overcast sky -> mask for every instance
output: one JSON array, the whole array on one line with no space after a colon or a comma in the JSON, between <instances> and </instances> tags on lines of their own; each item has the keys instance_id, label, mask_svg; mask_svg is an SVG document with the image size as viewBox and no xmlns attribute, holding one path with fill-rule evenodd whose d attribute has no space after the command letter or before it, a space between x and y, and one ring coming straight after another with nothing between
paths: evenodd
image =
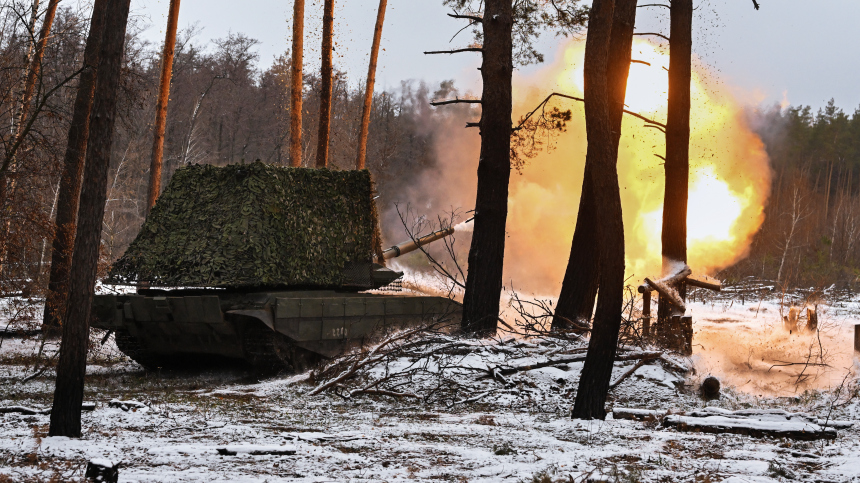
<instances>
[{"instance_id":1,"label":"overcast sky","mask_svg":"<svg viewBox=\"0 0 860 483\"><path fill-rule=\"evenodd\" d=\"M820 108L833 96L839 106L850 112L860 105L860 44L856 32L860 11L860 0L758 0L762 10L753 10L752 0L697 0L694 24L694 52L748 103L777 103L785 100L794 105L802 104ZM451 38L463 24L447 17L441 0L389 0L380 57L377 88L395 88L405 79L422 79L433 83L454 78L461 89L479 92L478 54L460 54L452 56L425 56L422 51L464 45L470 41L470 33L464 32L450 43ZM231 32L240 32L259 40L260 67L269 65L274 57L287 51L290 43L292 1L252 0L181 0L180 29L196 23L203 29L197 41L203 43ZM340 0L336 5L336 65L356 80L365 75L378 0ZM133 11L143 23L151 25L144 34L154 42L162 42L169 0L133 0ZM319 62L320 24L322 0L307 0L305 58L309 68ZM668 8L640 8L636 29L641 32L658 31L668 35ZM548 35L540 44L549 61L558 53L560 41Z\"/></svg>"}]
</instances>

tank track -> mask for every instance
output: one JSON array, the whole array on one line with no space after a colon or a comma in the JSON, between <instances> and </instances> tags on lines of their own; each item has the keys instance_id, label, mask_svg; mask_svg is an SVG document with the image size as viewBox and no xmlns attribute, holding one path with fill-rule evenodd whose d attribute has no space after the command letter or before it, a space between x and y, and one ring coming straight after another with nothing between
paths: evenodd
<instances>
[{"instance_id":1,"label":"tank track","mask_svg":"<svg viewBox=\"0 0 860 483\"><path fill-rule=\"evenodd\" d=\"M311 367L320 360L321 356L296 346L292 342L289 338L271 329L261 322L253 321L245 324L242 331L242 342L246 360L256 371L268 373L283 372L303 372Z\"/></svg>"},{"instance_id":2,"label":"tank track","mask_svg":"<svg viewBox=\"0 0 860 483\"><path fill-rule=\"evenodd\" d=\"M115 341L118 349L130 358L145 368L150 369L155 369L160 367L165 368L171 367L170 358L161 357L146 350L142 344L133 336L128 332L124 330L117 330L115 333Z\"/></svg>"}]
</instances>

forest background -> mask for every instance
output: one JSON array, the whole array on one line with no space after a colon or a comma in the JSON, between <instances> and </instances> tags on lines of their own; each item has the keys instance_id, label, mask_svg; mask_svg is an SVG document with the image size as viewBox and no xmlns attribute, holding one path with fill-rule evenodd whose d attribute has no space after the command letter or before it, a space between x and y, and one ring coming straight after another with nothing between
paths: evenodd
<instances>
[{"instance_id":1,"label":"forest background","mask_svg":"<svg viewBox=\"0 0 860 483\"><path fill-rule=\"evenodd\" d=\"M747 122L762 139L773 168L771 194L761 228L754 238L747 257L716 275L731 282L749 277L775 281L787 287L804 286L860 289L860 108L846 112L833 100L825 106L752 106L746 109ZM191 27L179 33L173 73L165 142L165 181L179 166L189 163L227 164L260 161L288 166L290 61L288 53L263 66L256 51L257 40L239 33L205 42L198 27ZM36 94L41 111L16 158L13 187L2 210L5 246L0 281L0 294L39 297L45 290L61 165L76 88L76 72L81 64L88 22L87 12L62 7L57 13L51 41L47 45ZM374 94L367 162L377 184L386 242L398 242L405 234L394 206L404 207L412 200L414 214L431 219L462 207L425 203L415 197L416 188L436 177L448 133L479 117L475 108L463 105L438 110L429 105L430 100L462 95L451 80L434 86L413 80ZM103 234L103 265L120 256L137 233L145 215L152 132L160 59L160 46L144 40L144 24L129 25ZM11 5L0 13L0 122L4 149L8 150L32 47L26 12ZM359 73L338 72L334 85L330 153L331 169L350 169L353 165L364 93L361 85L348 77ZM303 160L314 160L320 83L317 72L304 73Z\"/></svg>"}]
</instances>

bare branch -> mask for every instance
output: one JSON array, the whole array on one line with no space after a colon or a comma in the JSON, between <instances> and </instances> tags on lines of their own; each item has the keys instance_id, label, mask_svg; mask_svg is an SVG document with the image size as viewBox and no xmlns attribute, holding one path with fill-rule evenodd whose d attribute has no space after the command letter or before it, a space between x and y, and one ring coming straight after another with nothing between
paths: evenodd
<instances>
[{"instance_id":1,"label":"bare branch","mask_svg":"<svg viewBox=\"0 0 860 483\"><path fill-rule=\"evenodd\" d=\"M632 63L636 63L643 64L648 66L652 66L651 65L650 63L645 61L632 59L630 62Z\"/></svg>"},{"instance_id":2,"label":"bare branch","mask_svg":"<svg viewBox=\"0 0 860 483\"><path fill-rule=\"evenodd\" d=\"M481 104L482 101L479 99L467 99L453 98L455 99L450 99L438 101L431 101L430 104L432 106L440 106L454 104Z\"/></svg>"},{"instance_id":3,"label":"bare branch","mask_svg":"<svg viewBox=\"0 0 860 483\"><path fill-rule=\"evenodd\" d=\"M643 33L635 33L632 35L637 36L656 36L665 39L666 41L670 41L669 37L659 33L649 32L645 32Z\"/></svg>"},{"instance_id":4,"label":"bare branch","mask_svg":"<svg viewBox=\"0 0 860 483\"><path fill-rule=\"evenodd\" d=\"M452 54L466 52L481 52L484 50L480 47L469 47L465 48L443 51L425 51L424 53L425 55L438 54Z\"/></svg>"},{"instance_id":5,"label":"bare branch","mask_svg":"<svg viewBox=\"0 0 860 483\"><path fill-rule=\"evenodd\" d=\"M661 7L670 8L670 6L665 4L646 4L642 5L638 5L637 8L650 7Z\"/></svg>"},{"instance_id":6,"label":"bare branch","mask_svg":"<svg viewBox=\"0 0 860 483\"><path fill-rule=\"evenodd\" d=\"M456 14L448 13L447 15L452 18L459 19L466 19L471 20L477 23L481 23L484 19L482 17L477 15L461 14Z\"/></svg>"}]
</instances>

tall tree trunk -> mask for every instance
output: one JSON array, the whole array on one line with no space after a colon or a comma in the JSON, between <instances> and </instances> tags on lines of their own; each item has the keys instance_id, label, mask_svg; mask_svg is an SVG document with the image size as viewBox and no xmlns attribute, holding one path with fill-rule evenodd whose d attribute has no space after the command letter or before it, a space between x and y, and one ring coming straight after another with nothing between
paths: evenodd
<instances>
[{"instance_id":1,"label":"tall tree trunk","mask_svg":"<svg viewBox=\"0 0 860 483\"><path fill-rule=\"evenodd\" d=\"M175 50L178 19L180 7L180 0L170 0L168 20L161 62L160 83L155 115L154 130L154 139L153 143L148 195L147 212L152 209L160 193L163 161L163 152L166 124L166 120Z\"/></svg>"},{"instance_id":2,"label":"tall tree trunk","mask_svg":"<svg viewBox=\"0 0 860 483\"><path fill-rule=\"evenodd\" d=\"M303 84L303 43L304 21L305 0L294 0L291 76L290 136L290 162L292 167L302 167L302 116Z\"/></svg>"},{"instance_id":3,"label":"tall tree trunk","mask_svg":"<svg viewBox=\"0 0 860 483\"><path fill-rule=\"evenodd\" d=\"M130 0L110 0L105 16L90 128L83 182L86 189L82 191L79 215L79 225L73 253L69 284L69 295L63 323L63 333L57 369L56 385L50 419L49 436L81 437L81 406L83 398L90 313L99 256L99 248L106 201L107 181L115 119L117 98Z\"/></svg>"},{"instance_id":4,"label":"tall tree trunk","mask_svg":"<svg viewBox=\"0 0 860 483\"><path fill-rule=\"evenodd\" d=\"M43 317L43 327L46 332L55 331L60 325L61 311L65 310L70 264L75 237L82 176L89 132L90 119L104 20L108 0L95 0L93 7L92 18L85 48L83 62L87 68L81 72L71 120L58 195L54 237L52 245L52 258L48 288Z\"/></svg>"},{"instance_id":5,"label":"tall tree trunk","mask_svg":"<svg viewBox=\"0 0 860 483\"><path fill-rule=\"evenodd\" d=\"M333 34L334 6L334 0L325 0L324 7L322 42L320 108L316 168L325 168L328 164L329 143L333 77L332 66Z\"/></svg>"},{"instance_id":6,"label":"tall tree trunk","mask_svg":"<svg viewBox=\"0 0 860 483\"><path fill-rule=\"evenodd\" d=\"M572 415L576 418L589 419L606 417L604 407L609 386L621 320L624 276L624 232L617 169L617 151L610 112L612 83L608 77L615 0L594 0L587 33L584 69L584 90L587 142L586 164L592 164L591 174L598 223L596 232L600 255L599 294L588 350L581 375Z\"/></svg>"},{"instance_id":7,"label":"tall tree trunk","mask_svg":"<svg viewBox=\"0 0 860 483\"><path fill-rule=\"evenodd\" d=\"M23 132L22 125L25 121L35 92L36 85L41 73L45 49L55 16L59 0L51 0L48 5L35 46L35 50L30 62L24 88L16 131L17 131L19 136ZM34 2L34 8L36 8L37 2Z\"/></svg>"},{"instance_id":8,"label":"tall tree trunk","mask_svg":"<svg viewBox=\"0 0 860 483\"><path fill-rule=\"evenodd\" d=\"M17 118L13 120L14 128L11 146L19 146L28 131L23 127L29 120L30 108L36 89L36 85L41 75L45 49L55 16L59 0L51 0L45 13L39 34L29 46L27 56L28 68L21 97L19 110ZM13 147L7 168L0 176L0 209L6 211L9 207L7 205L14 191L17 174L17 162ZM0 239L0 263L4 263L6 258L6 242L10 232L11 217L6 215ZM39 0L33 0L32 11L28 30L35 36L35 27L38 14ZM38 114L34 112L32 116Z\"/></svg>"},{"instance_id":9,"label":"tall tree trunk","mask_svg":"<svg viewBox=\"0 0 860 483\"><path fill-rule=\"evenodd\" d=\"M691 83L692 20L693 6L692 0L672 0L670 8L670 56L667 111L664 207L662 225L662 251L664 272L668 272L673 262L687 262L687 207L688 199ZM661 299L658 308L657 330L664 333L668 329L668 320L673 310L669 303ZM685 287L683 283L676 287L683 301L685 297Z\"/></svg>"},{"instance_id":10,"label":"tall tree trunk","mask_svg":"<svg viewBox=\"0 0 860 483\"><path fill-rule=\"evenodd\" d=\"M468 268L463 305L462 331L479 336L495 335L499 313L499 305L501 292L510 171L510 149L512 101L512 38L513 16L512 0L488 0L485 5L482 25L484 37L481 72L483 83L481 124L481 143L473 235L468 258Z\"/></svg>"},{"instance_id":11,"label":"tall tree trunk","mask_svg":"<svg viewBox=\"0 0 860 483\"><path fill-rule=\"evenodd\" d=\"M385 12L387 5L387 0L380 0L371 51L367 80L365 87L365 93L357 151L356 164L356 169L364 169L366 161L366 151L372 102L375 83L375 78L379 48L384 20Z\"/></svg>"},{"instance_id":12,"label":"tall tree trunk","mask_svg":"<svg viewBox=\"0 0 860 483\"><path fill-rule=\"evenodd\" d=\"M569 260L552 323L552 330L574 330L585 326L590 320L598 290L599 252L596 238L597 224L596 210L590 166L586 166L576 227L571 248ZM631 58L632 40L636 14L636 0L616 0L613 17L607 75L609 87L610 105L610 117L614 147L617 152L620 139L625 97Z\"/></svg>"}]
</instances>

